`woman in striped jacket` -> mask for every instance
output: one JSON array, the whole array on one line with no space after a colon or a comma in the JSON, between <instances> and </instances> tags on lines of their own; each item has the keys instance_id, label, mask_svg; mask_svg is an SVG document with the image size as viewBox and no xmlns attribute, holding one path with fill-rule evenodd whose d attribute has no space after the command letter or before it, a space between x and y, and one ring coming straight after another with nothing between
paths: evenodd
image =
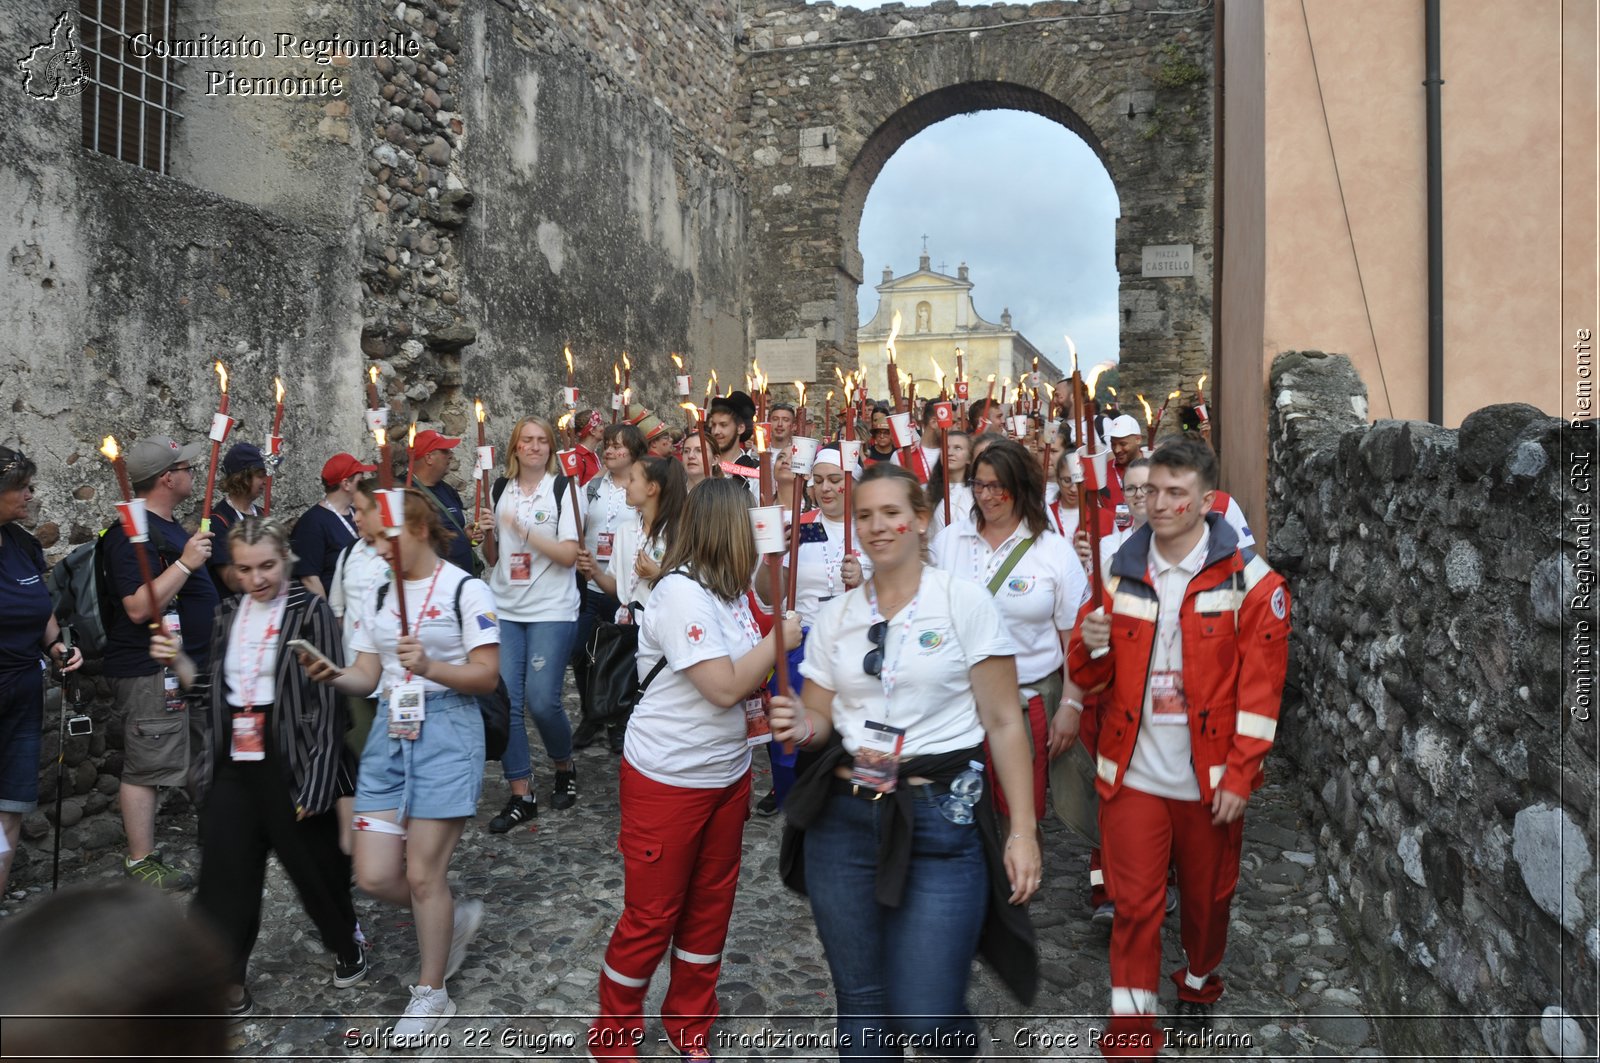
<instances>
[{"instance_id":1,"label":"woman in striped jacket","mask_svg":"<svg viewBox=\"0 0 1600 1063\"><path fill-rule=\"evenodd\" d=\"M201 866L195 906L220 930L232 953L230 1013L241 1017L253 1010L245 972L260 924L262 892L269 853L276 853L327 948L337 956L332 984L341 988L356 985L366 974L366 956L359 942L350 888L351 862L340 846L335 797L353 792L354 759L343 741L349 718L335 691L308 678L287 643L302 638L333 660L342 660L342 631L327 602L289 576L293 560L285 527L268 519L246 516L229 530L228 542L243 596L220 604L213 630L213 671L202 747L192 771L201 806ZM151 656L168 661L177 649L176 639L153 637Z\"/></svg>"}]
</instances>

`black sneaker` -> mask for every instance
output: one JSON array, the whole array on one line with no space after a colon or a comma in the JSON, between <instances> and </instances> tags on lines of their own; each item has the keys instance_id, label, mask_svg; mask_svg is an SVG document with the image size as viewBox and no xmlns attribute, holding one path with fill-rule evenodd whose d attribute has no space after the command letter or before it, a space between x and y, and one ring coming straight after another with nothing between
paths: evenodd
<instances>
[{"instance_id":1,"label":"black sneaker","mask_svg":"<svg viewBox=\"0 0 1600 1063\"><path fill-rule=\"evenodd\" d=\"M368 968L366 949L358 944L357 949L357 957L351 961L337 960L333 982L336 988L349 988L359 983L365 979Z\"/></svg>"},{"instance_id":2,"label":"black sneaker","mask_svg":"<svg viewBox=\"0 0 1600 1063\"><path fill-rule=\"evenodd\" d=\"M778 804L775 792L769 792L756 803L755 810L758 815L768 817L775 815L778 810Z\"/></svg>"},{"instance_id":3,"label":"black sneaker","mask_svg":"<svg viewBox=\"0 0 1600 1063\"><path fill-rule=\"evenodd\" d=\"M583 749L593 745L599 735L601 729L600 725L584 718L573 732L572 743L574 749Z\"/></svg>"},{"instance_id":4,"label":"black sneaker","mask_svg":"<svg viewBox=\"0 0 1600 1063\"><path fill-rule=\"evenodd\" d=\"M1213 1004L1187 1001L1179 999L1171 1028L1171 1044L1177 1048L1197 1048L1204 1045L1213 1028Z\"/></svg>"},{"instance_id":5,"label":"black sneaker","mask_svg":"<svg viewBox=\"0 0 1600 1063\"><path fill-rule=\"evenodd\" d=\"M490 833L506 833L523 822L536 818L538 813L536 798L530 795L513 795L501 813L492 819L488 825Z\"/></svg>"},{"instance_id":6,"label":"black sneaker","mask_svg":"<svg viewBox=\"0 0 1600 1063\"><path fill-rule=\"evenodd\" d=\"M226 1004L227 1014L230 1020L241 1021L253 1014L254 1008L253 999L247 987L240 987L240 995L236 1000L230 996Z\"/></svg>"},{"instance_id":7,"label":"black sneaker","mask_svg":"<svg viewBox=\"0 0 1600 1063\"><path fill-rule=\"evenodd\" d=\"M575 767L570 770L557 769L551 795L551 806L557 810L563 810L571 808L576 803L578 795Z\"/></svg>"}]
</instances>

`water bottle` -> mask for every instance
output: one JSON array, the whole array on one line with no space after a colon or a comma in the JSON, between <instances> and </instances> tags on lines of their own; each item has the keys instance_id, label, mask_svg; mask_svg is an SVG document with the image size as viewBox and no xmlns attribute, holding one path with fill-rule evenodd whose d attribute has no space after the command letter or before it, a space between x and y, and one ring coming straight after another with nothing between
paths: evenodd
<instances>
[{"instance_id":1,"label":"water bottle","mask_svg":"<svg viewBox=\"0 0 1600 1063\"><path fill-rule=\"evenodd\" d=\"M1131 509L1127 503L1120 503L1116 505L1115 514L1115 527L1121 531L1125 531L1132 527Z\"/></svg>"},{"instance_id":2,"label":"water bottle","mask_svg":"<svg viewBox=\"0 0 1600 1063\"><path fill-rule=\"evenodd\" d=\"M164 706L167 712L180 712L186 708L183 692L176 672L171 667L164 667L163 674ZM168 633L174 638L178 640L181 646L182 637L180 620L176 611L170 611L163 617Z\"/></svg>"},{"instance_id":3,"label":"water bottle","mask_svg":"<svg viewBox=\"0 0 1600 1063\"><path fill-rule=\"evenodd\" d=\"M970 824L974 822L974 809L982 794L984 765L978 761L969 761L968 768L953 779L948 792L940 798L939 807L942 815L950 822L958 824Z\"/></svg>"}]
</instances>

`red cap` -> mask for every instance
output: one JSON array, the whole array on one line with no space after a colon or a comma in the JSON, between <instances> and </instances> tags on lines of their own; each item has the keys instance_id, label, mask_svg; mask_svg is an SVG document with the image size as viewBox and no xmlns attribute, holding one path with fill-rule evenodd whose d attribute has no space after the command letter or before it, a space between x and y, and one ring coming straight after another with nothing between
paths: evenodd
<instances>
[{"instance_id":1,"label":"red cap","mask_svg":"<svg viewBox=\"0 0 1600 1063\"><path fill-rule=\"evenodd\" d=\"M337 483L358 473L368 473L376 471L376 466L363 464L351 454L341 452L330 458L321 469L321 480L325 483Z\"/></svg>"},{"instance_id":2,"label":"red cap","mask_svg":"<svg viewBox=\"0 0 1600 1063\"><path fill-rule=\"evenodd\" d=\"M431 429L418 432L413 442L410 458L416 460L434 451L455 448L462 440L458 437L446 437Z\"/></svg>"}]
</instances>

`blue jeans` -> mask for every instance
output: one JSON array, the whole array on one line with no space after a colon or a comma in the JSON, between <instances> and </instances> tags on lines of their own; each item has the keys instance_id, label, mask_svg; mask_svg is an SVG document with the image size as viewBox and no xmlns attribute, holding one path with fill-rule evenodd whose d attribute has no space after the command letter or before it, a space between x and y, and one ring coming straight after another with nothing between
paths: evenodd
<instances>
[{"instance_id":1,"label":"blue jeans","mask_svg":"<svg viewBox=\"0 0 1600 1063\"><path fill-rule=\"evenodd\" d=\"M976 824L950 824L920 787L916 794L912 856L901 904L895 909L874 901L880 822L886 822L889 804L836 793L804 836L806 886L835 987L841 1058L903 1059L908 1037L922 1055L966 1060L976 1053L977 1026L965 1002L970 972L988 902L988 873Z\"/></svg>"},{"instance_id":2,"label":"blue jeans","mask_svg":"<svg viewBox=\"0 0 1600 1063\"><path fill-rule=\"evenodd\" d=\"M508 691L512 709L508 744L502 763L507 782L532 778L532 765L524 712L532 715L547 753L554 762L568 761L572 756L572 729L561 700L565 669L577 631L577 621L522 622L500 619L500 671Z\"/></svg>"}]
</instances>

